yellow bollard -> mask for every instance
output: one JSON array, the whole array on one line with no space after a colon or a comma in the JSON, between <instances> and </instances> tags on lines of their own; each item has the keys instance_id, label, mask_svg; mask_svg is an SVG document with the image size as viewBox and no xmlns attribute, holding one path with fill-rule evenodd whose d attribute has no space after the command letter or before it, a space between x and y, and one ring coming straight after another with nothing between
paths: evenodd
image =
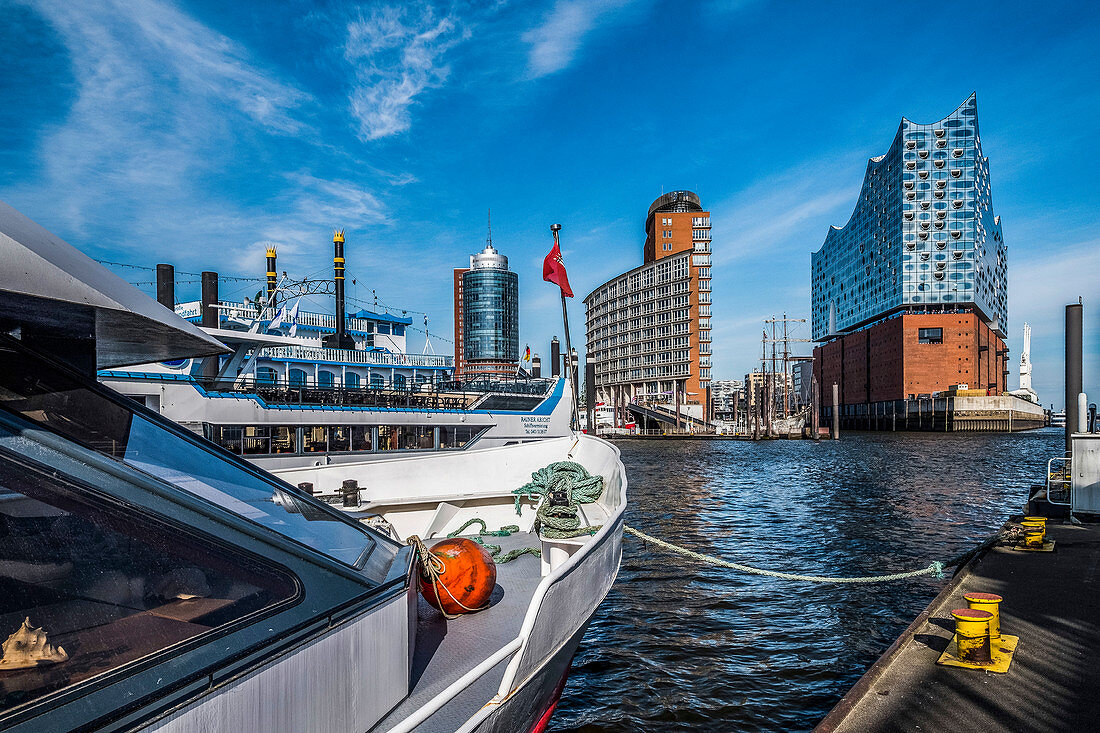
<instances>
[{"instance_id":1,"label":"yellow bollard","mask_svg":"<svg viewBox=\"0 0 1100 733\"><path fill-rule=\"evenodd\" d=\"M1046 534L1047 518L1038 516L1026 516L1020 523L1026 535L1023 544L1017 544L1016 549L1020 550L1050 552L1054 550L1055 541L1047 539Z\"/></svg>"},{"instance_id":2,"label":"yellow bollard","mask_svg":"<svg viewBox=\"0 0 1100 733\"><path fill-rule=\"evenodd\" d=\"M1041 530L1045 537L1046 523L1047 522L1031 518L1026 518L1019 523L1026 529L1029 528Z\"/></svg>"},{"instance_id":3,"label":"yellow bollard","mask_svg":"<svg viewBox=\"0 0 1100 733\"><path fill-rule=\"evenodd\" d=\"M990 612L968 608L951 610L956 622L957 655L960 661L974 665L987 665L992 663L989 622L994 617Z\"/></svg>"},{"instance_id":4,"label":"yellow bollard","mask_svg":"<svg viewBox=\"0 0 1100 733\"><path fill-rule=\"evenodd\" d=\"M964 594L964 598L968 603L970 609L979 610L989 612L992 616L988 623L991 644L996 644L1000 641L999 606L1003 599L1000 595L990 593L972 592Z\"/></svg>"}]
</instances>

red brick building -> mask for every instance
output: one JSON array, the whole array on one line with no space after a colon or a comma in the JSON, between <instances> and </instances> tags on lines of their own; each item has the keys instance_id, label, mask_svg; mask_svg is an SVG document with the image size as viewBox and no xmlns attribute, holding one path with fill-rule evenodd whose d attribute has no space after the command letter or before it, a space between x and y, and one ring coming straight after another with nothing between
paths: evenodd
<instances>
[{"instance_id":1,"label":"red brick building","mask_svg":"<svg viewBox=\"0 0 1100 733\"><path fill-rule=\"evenodd\" d=\"M462 280L462 275L470 270L468 268L454 268L454 278L454 379L461 381L465 373L464 334L464 326Z\"/></svg>"},{"instance_id":2,"label":"red brick building","mask_svg":"<svg viewBox=\"0 0 1100 733\"><path fill-rule=\"evenodd\" d=\"M1007 365L1007 349L1002 339L974 312L950 313L900 313L874 325L837 338L814 349L814 374L820 387L823 405L828 405L831 400L831 384L838 384L840 405L863 404L926 397L961 383L997 396L1006 391Z\"/></svg>"}]
</instances>

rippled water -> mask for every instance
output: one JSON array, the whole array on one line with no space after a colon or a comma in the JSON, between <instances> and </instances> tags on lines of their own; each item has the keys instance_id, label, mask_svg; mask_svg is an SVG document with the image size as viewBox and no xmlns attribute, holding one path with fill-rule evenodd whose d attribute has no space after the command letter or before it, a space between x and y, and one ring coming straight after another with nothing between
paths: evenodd
<instances>
[{"instance_id":1,"label":"rippled water","mask_svg":"<svg viewBox=\"0 0 1100 733\"><path fill-rule=\"evenodd\" d=\"M773 569L827 575L852 576L916 569L967 550L1021 510L1031 484L1042 480L1047 458L1061 453L1062 431L1051 429L1011 435L848 433L838 442L619 441L630 484L627 524L691 549ZM550 730L611 731L670 730L790 731L811 729L937 593L945 582L927 578L868 586L813 585L738 574L644 547L636 538L625 537L621 573L583 640Z\"/></svg>"}]
</instances>

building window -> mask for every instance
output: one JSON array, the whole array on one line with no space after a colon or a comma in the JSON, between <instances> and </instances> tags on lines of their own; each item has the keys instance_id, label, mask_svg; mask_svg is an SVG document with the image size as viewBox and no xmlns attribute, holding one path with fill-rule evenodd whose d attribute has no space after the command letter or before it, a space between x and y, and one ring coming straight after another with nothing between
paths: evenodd
<instances>
[{"instance_id":1,"label":"building window","mask_svg":"<svg viewBox=\"0 0 1100 733\"><path fill-rule=\"evenodd\" d=\"M918 331L918 343L943 344L943 328L920 328Z\"/></svg>"}]
</instances>

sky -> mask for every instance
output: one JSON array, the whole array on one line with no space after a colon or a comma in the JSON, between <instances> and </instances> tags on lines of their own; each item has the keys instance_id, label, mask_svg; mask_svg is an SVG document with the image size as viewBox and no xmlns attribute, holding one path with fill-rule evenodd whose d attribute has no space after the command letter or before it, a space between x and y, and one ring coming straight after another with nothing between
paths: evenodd
<instances>
[{"instance_id":1,"label":"sky","mask_svg":"<svg viewBox=\"0 0 1100 733\"><path fill-rule=\"evenodd\" d=\"M714 378L740 378L757 363L764 318L809 318L810 253L820 247L829 226L845 224L855 205L867 159L885 153L903 116L923 124L941 119L976 90L983 150L989 156L993 199L1009 251L1010 386L1014 388L1025 320L1031 324L1035 388L1044 404L1062 405L1064 304L1085 302L1085 387L1100 395L1100 140L1100 4L984 2L946 4L612 0L350 3L133 0L0 0L0 198L96 259L145 267L168 261L183 273L212 269L226 276L262 278L266 245L279 249L279 269L298 277L330 275L332 228L345 228L352 305L380 303L428 324L436 352L453 352L452 271L484 246L490 209L493 242L520 276L522 344L547 357L550 337L563 334L557 289L541 280L541 262L552 243L549 224L560 223L563 255L576 298L569 303L574 344L583 352L584 294L642 261L645 211L661 192L686 188L698 192L713 222ZM117 273L152 294L151 271L113 266ZM222 298L252 296L260 283L227 279ZM197 278L179 275L178 299L197 298ZM420 351L423 333L413 333L409 350Z\"/></svg>"}]
</instances>

